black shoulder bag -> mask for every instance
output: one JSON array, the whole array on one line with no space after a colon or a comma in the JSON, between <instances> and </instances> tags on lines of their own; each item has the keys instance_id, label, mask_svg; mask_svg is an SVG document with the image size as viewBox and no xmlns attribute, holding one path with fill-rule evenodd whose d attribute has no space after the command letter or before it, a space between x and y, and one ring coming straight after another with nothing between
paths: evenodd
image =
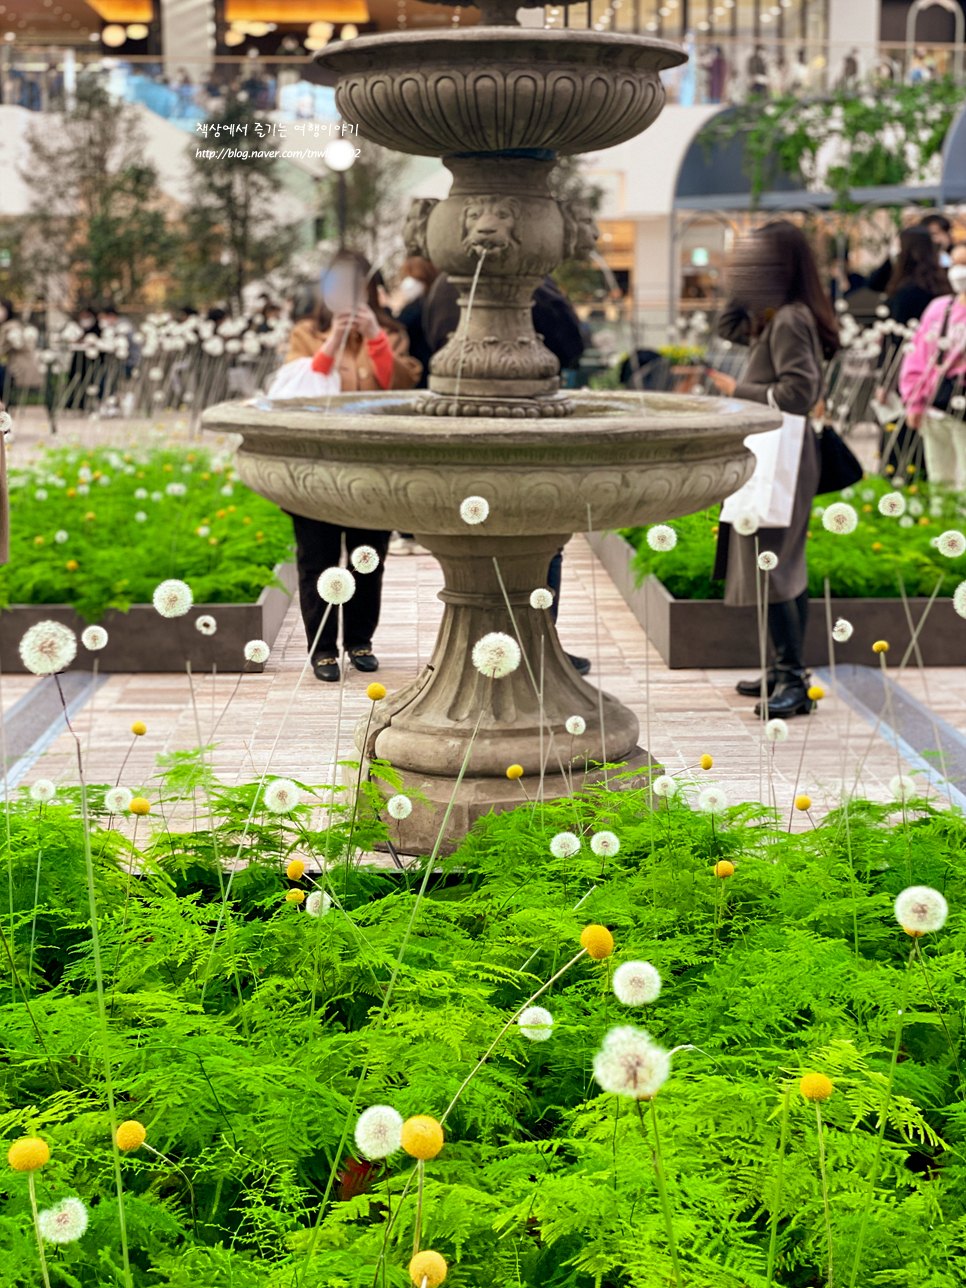
<instances>
[{"instance_id":1,"label":"black shoulder bag","mask_svg":"<svg viewBox=\"0 0 966 1288\"><path fill-rule=\"evenodd\" d=\"M820 474L817 490L819 495L834 491L839 491L856 483L863 477L864 470L858 459L832 426L824 422L819 438L820 456ZM813 330L813 341L816 347L816 357L823 376L822 388L824 392L824 365L817 335Z\"/></svg>"}]
</instances>

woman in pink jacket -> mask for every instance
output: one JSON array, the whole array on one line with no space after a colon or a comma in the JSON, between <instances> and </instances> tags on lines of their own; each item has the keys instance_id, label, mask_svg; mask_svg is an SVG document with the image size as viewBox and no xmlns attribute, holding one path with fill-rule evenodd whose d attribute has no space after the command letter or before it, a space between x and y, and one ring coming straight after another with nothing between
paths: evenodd
<instances>
[{"instance_id":1,"label":"woman in pink jacket","mask_svg":"<svg viewBox=\"0 0 966 1288\"><path fill-rule=\"evenodd\" d=\"M953 294L937 297L924 310L909 353L904 357L899 378L899 390L906 409L906 426L922 433L927 475L932 482L956 488L966 487L966 436L964 384L966 380L966 242L953 247L948 275Z\"/></svg>"}]
</instances>

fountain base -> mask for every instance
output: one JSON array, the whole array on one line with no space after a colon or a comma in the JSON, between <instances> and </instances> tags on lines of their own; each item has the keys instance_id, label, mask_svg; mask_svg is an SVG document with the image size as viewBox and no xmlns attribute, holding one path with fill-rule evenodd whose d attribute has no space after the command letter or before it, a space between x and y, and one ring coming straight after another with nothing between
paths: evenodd
<instances>
[{"instance_id":1,"label":"fountain base","mask_svg":"<svg viewBox=\"0 0 966 1288\"><path fill-rule=\"evenodd\" d=\"M515 395L511 398L468 396L463 392L448 394L431 390L417 398L415 405L416 413L422 415L455 416L472 416L494 418L532 418L563 417L572 415L575 408L572 400L558 393L546 397L522 398Z\"/></svg>"}]
</instances>

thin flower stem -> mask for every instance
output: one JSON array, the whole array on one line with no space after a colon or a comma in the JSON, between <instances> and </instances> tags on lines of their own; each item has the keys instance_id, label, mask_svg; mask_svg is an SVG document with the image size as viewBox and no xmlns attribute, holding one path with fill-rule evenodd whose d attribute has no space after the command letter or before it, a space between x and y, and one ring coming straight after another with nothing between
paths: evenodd
<instances>
[{"instance_id":1,"label":"thin flower stem","mask_svg":"<svg viewBox=\"0 0 966 1288\"><path fill-rule=\"evenodd\" d=\"M916 950L915 942L909 954L904 973L902 991L892 1055L880 1115L880 1119L874 1156L867 1180L867 1193L859 1229L849 1284L849 1288L854 1288L861 1264L868 1219L874 1197L875 1187L879 1177L881 1153L888 1117L888 1112L903 1030L910 985L911 969Z\"/></svg>"},{"instance_id":2,"label":"thin flower stem","mask_svg":"<svg viewBox=\"0 0 966 1288\"><path fill-rule=\"evenodd\" d=\"M196 1238L198 1233L197 1224L197 1214L194 1188L186 1172L178 1164L158 1150L151 1146L148 1142L144 1141L141 1146L166 1163L180 1173L187 1184L190 1196L193 1222Z\"/></svg>"},{"instance_id":3,"label":"thin flower stem","mask_svg":"<svg viewBox=\"0 0 966 1288\"><path fill-rule=\"evenodd\" d=\"M654 1139L653 1161L659 1196L664 1218L675 1281L677 1288L684 1288L681 1274L670 1206L665 1181L655 1102L653 1095L650 1099L650 1108ZM640 1100L635 1100L642 1131L647 1140L647 1130L644 1122L643 1111Z\"/></svg>"},{"instance_id":4,"label":"thin flower stem","mask_svg":"<svg viewBox=\"0 0 966 1288\"><path fill-rule=\"evenodd\" d=\"M820 1101L816 1100L815 1105L818 1139L819 1163L822 1187L828 1255L828 1265L827 1282L828 1288L832 1288L833 1280L833 1255L830 1208L829 1203L823 1126L820 1105Z\"/></svg>"},{"instance_id":5,"label":"thin flower stem","mask_svg":"<svg viewBox=\"0 0 966 1288\"><path fill-rule=\"evenodd\" d=\"M34 952L35 946L37 914L39 902L39 890L43 852L42 845L38 850L35 878L35 884L31 922L31 933L28 960L27 982L29 986L32 979ZM43 812L43 806L41 806L41 816Z\"/></svg>"},{"instance_id":6,"label":"thin flower stem","mask_svg":"<svg viewBox=\"0 0 966 1288\"><path fill-rule=\"evenodd\" d=\"M778 1227L781 1215L781 1206L785 1155L787 1144L789 1117L789 1108L792 1089L790 1084L786 1089L783 1101L780 1140L775 1193L772 1205L771 1225L766 1276L766 1288L772 1288L777 1251Z\"/></svg>"},{"instance_id":7,"label":"thin flower stem","mask_svg":"<svg viewBox=\"0 0 966 1288\"><path fill-rule=\"evenodd\" d=\"M124 770L129 759L132 751L138 740L139 735L134 735L119 769L115 786L119 786L123 775Z\"/></svg>"},{"instance_id":8,"label":"thin flower stem","mask_svg":"<svg viewBox=\"0 0 966 1288\"><path fill-rule=\"evenodd\" d=\"M928 992L934 1008L939 1017L954 1063L961 1090L963 1089L961 1067L957 1047L953 1041L940 1005L933 990L929 974L922 951L920 939L917 935L914 941L914 947L916 958L921 968Z\"/></svg>"},{"instance_id":9,"label":"thin flower stem","mask_svg":"<svg viewBox=\"0 0 966 1288\"><path fill-rule=\"evenodd\" d=\"M417 1195L413 1251L414 1258L420 1249L421 1232L425 1165L423 1159L419 1159L417 1165Z\"/></svg>"},{"instance_id":10,"label":"thin flower stem","mask_svg":"<svg viewBox=\"0 0 966 1288\"><path fill-rule=\"evenodd\" d=\"M35 1184L35 1174L32 1169L28 1174L28 1185L33 1223L37 1244L42 1275L45 1288L50 1288L50 1283L40 1226Z\"/></svg>"},{"instance_id":11,"label":"thin flower stem","mask_svg":"<svg viewBox=\"0 0 966 1288\"><path fill-rule=\"evenodd\" d=\"M900 781L900 801L903 823L903 833L906 842L907 856L907 879L912 882L912 856L911 839L909 833L906 803L906 794L902 787L901 781L902 775L902 764L899 750L898 727L895 716L892 698L891 684L888 678L885 652L880 652L879 657L883 687L885 695L889 724L895 734L896 771Z\"/></svg>"},{"instance_id":12,"label":"thin flower stem","mask_svg":"<svg viewBox=\"0 0 966 1288\"><path fill-rule=\"evenodd\" d=\"M352 841L358 809L358 803L361 787L364 760L368 743L368 737L375 705L375 700L370 700L370 704L360 756L347 841L346 848L346 889L343 896L347 893L348 873L348 868L352 858Z\"/></svg>"},{"instance_id":13,"label":"thin flower stem","mask_svg":"<svg viewBox=\"0 0 966 1288\"><path fill-rule=\"evenodd\" d=\"M811 715L810 711L802 744L792 797L787 831L790 835L795 811L795 804L798 794L798 789L801 778L807 744L810 731L812 726Z\"/></svg>"},{"instance_id":14,"label":"thin flower stem","mask_svg":"<svg viewBox=\"0 0 966 1288\"><path fill-rule=\"evenodd\" d=\"M516 1011L507 1022L472 1071L464 1080L439 1120L443 1125L465 1089L485 1063L503 1037L526 1008L530 1005L548 989L573 965L585 955L587 950L583 949L562 967L528 999Z\"/></svg>"},{"instance_id":15,"label":"thin flower stem","mask_svg":"<svg viewBox=\"0 0 966 1288\"><path fill-rule=\"evenodd\" d=\"M603 772L603 785L606 790L610 790L607 775L607 761L604 714L604 694L602 682L602 674L600 636L600 617L598 605L596 567L598 557L591 551L590 567L595 641L595 659L597 667L598 693L598 714L600 727L601 749L601 764ZM587 532L593 532L591 505L587 503ZM651 752L649 747L647 751L650 769Z\"/></svg>"}]
</instances>

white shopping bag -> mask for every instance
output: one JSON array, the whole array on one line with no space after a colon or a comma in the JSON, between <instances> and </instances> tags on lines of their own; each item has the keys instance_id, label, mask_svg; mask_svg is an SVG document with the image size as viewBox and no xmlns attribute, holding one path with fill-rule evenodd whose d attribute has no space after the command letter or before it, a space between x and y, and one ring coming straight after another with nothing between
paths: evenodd
<instances>
[{"instance_id":1,"label":"white shopping bag","mask_svg":"<svg viewBox=\"0 0 966 1288\"><path fill-rule=\"evenodd\" d=\"M782 528L790 526L806 422L806 417L784 414L782 428L746 437L745 444L757 458L753 475L740 489L725 500L720 515L721 521L731 523L741 514L751 512L757 516L761 527Z\"/></svg>"},{"instance_id":2,"label":"white shopping bag","mask_svg":"<svg viewBox=\"0 0 966 1288\"><path fill-rule=\"evenodd\" d=\"M308 357L301 357L286 363L278 369L267 392L267 398L274 399L314 398L341 392L341 377L337 372L319 373L312 369L312 359Z\"/></svg>"}]
</instances>

